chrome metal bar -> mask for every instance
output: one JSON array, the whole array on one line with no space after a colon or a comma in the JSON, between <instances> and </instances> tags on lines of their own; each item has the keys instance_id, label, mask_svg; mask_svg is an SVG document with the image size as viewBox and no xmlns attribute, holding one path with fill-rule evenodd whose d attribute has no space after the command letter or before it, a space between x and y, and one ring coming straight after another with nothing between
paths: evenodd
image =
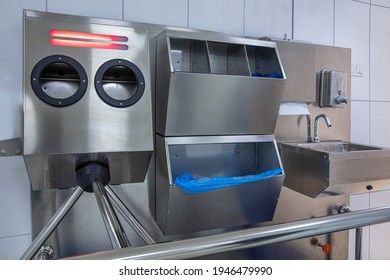
<instances>
[{"instance_id":1,"label":"chrome metal bar","mask_svg":"<svg viewBox=\"0 0 390 280\"><path fill-rule=\"evenodd\" d=\"M390 221L390 207L385 207L346 213L274 225L241 230L215 235L172 242L155 244L141 247L124 249L120 250L93 254L75 258L73 259L182 259L193 258L213 254L248 248L256 247L269 244L297 239L356 228Z\"/></svg>"},{"instance_id":2,"label":"chrome metal bar","mask_svg":"<svg viewBox=\"0 0 390 280\"><path fill-rule=\"evenodd\" d=\"M34 240L33 242L21 257L20 260L28 260L33 258L43 245L44 243L56 228L72 207L83 193L83 189L81 187L77 186L73 192L65 202L61 206L49 221L47 225L45 226Z\"/></svg>"},{"instance_id":3,"label":"chrome metal bar","mask_svg":"<svg viewBox=\"0 0 390 280\"><path fill-rule=\"evenodd\" d=\"M361 260L362 258L361 254L362 246L362 235L363 229L362 227L358 227L357 229L356 227L355 244L355 260Z\"/></svg>"},{"instance_id":4,"label":"chrome metal bar","mask_svg":"<svg viewBox=\"0 0 390 280\"><path fill-rule=\"evenodd\" d=\"M127 238L115 213L109 200L104 187L102 183L97 177L92 180L92 185L95 195L104 223L112 245L114 249L118 249L122 248L129 247L129 243Z\"/></svg>"},{"instance_id":5,"label":"chrome metal bar","mask_svg":"<svg viewBox=\"0 0 390 280\"><path fill-rule=\"evenodd\" d=\"M153 238L146 230L142 225L125 205L121 200L115 193L110 186L106 186L105 189L115 208L122 216L132 228L145 243L149 245L151 244L155 244L156 242Z\"/></svg>"}]
</instances>

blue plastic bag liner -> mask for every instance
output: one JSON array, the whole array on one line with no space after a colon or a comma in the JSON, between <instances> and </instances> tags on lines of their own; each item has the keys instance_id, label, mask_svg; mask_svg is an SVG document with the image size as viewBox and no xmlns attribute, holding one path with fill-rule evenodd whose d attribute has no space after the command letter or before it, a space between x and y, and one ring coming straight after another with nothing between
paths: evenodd
<instances>
[{"instance_id":1,"label":"blue plastic bag liner","mask_svg":"<svg viewBox=\"0 0 390 280\"><path fill-rule=\"evenodd\" d=\"M274 78L279 78L279 79L283 78L283 75L281 74L276 73L264 74L259 72L255 72L250 75L253 77L257 77Z\"/></svg>"},{"instance_id":2,"label":"blue plastic bag liner","mask_svg":"<svg viewBox=\"0 0 390 280\"><path fill-rule=\"evenodd\" d=\"M190 173L185 173L174 180L174 184L180 187L185 192L189 194L196 194L214 190L232 186L238 186L245 183L258 181L276 176L282 174L283 170L280 168L270 170L257 174L253 175L239 176L226 177L222 176L212 177L194 178Z\"/></svg>"}]
</instances>

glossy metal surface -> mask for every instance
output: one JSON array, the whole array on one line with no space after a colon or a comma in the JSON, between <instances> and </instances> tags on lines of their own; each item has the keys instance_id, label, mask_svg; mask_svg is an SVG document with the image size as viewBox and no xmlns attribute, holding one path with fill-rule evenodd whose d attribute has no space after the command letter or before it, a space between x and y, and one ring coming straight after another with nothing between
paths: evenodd
<instances>
[{"instance_id":1,"label":"glossy metal surface","mask_svg":"<svg viewBox=\"0 0 390 280\"><path fill-rule=\"evenodd\" d=\"M205 33L166 31L157 37L157 46L156 109L156 133L167 136L225 135L246 134L273 134L286 80L275 43L271 42ZM242 48L241 56L236 52L230 57L229 52L220 50L216 51L210 47L202 49L209 58L206 62L210 62L209 73L197 72L191 68L182 71L184 65L176 66L178 61L184 60L186 50L178 50L173 53L171 40L178 38L209 43L209 41L216 42L223 46L237 46ZM267 78L250 76L251 70L251 63L246 55L245 47L249 46L269 49L269 53L263 56L271 61L274 57L274 64L263 66L273 73L274 71L280 73L281 78ZM196 50L188 56L197 56ZM242 70L242 65L246 65L246 70ZM232 59L235 63L229 64ZM265 62L257 62L261 64Z\"/></svg>"},{"instance_id":2,"label":"glossy metal surface","mask_svg":"<svg viewBox=\"0 0 390 280\"><path fill-rule=\"evenodd\" d=\"M87 157L90 161L94 161L102 153L95 153L85 154L81 153L79 154L49 155L45 154L25 155L24 157L29 174L31 183L34 190L38 190L58 188L68 188L76 185L76 181L75 164L78 158L83 157ZM124 182L143 182L149 165L152 152L150 151L145 152L141 151L139 152L126 152L104 153L108 160L110 169L110 184L120 184Z\"/></svg>"},{"instance_id":3,"label":"glossy metal surface","mask_svg":"<svg viewBox=\"0 0 390 280\"><path fill-rule=\"evenodd\" d=\"M382 150L382 148L378 147L370 146L342 141L324 141L326 142L314 143L305 143L299 144L299 146L304 148L321 151L323 152L334 153L340 153L358 151L380 150Z\"/></svg>"},{"instance_id":4,"label":"glossy metal surface","mask_svg":"<svg viewBox=\"0 0 390 280\"><path fill-rule=\"evenodd\" d=\"M320 119L323 118L326 124L328 129L332 127L332 125L329 119L329 118L326 114L320 113L322 114L317 115L314 122L314 129L313 142L318 143L320 142L319 133L318 124Z\"/></svg>"},{"instance_id":5,"label":"glossy metal surface","mask_svg":"<svg viewBox=\"0 0 390 280\"><path fill-rule=\"evenodd\" d=\"M14 139L1 140L0 143L0 157L5 156L15 156L22 155L23 153L23 140L20 138L12 138Z\"/></svg>"},{"instance_id":6,"label":"glossy metal surface","mask_svg":"<svg viewBox=\"0 0 390 280\"><path fill-rule=\"evenodd\" d=\"M156 221L165 235L172 235L245 225L272 220L284 178L282 174L268 179L252 182L208 192L193 194L187 194L178 186L174 182L175 178L185 173L190 173L196 178L223 176L241 176L257 174L271 169L280 168L281 164L274 137L270 135L266 136L251 135L245 136L213 136L191 137L164 137L156 135Z\"/></svg>"},{"instance_id":7,"label":"glossy metal surface","mask_svg":"<svg viewBox=\"0 0 390 280\"><path fill-rule=\"evenodd\" d=\"M346 94L346 98L350 100L351 92L351 50L346 48L332 47L297 42L281 41L276 41L286 74L287 79L286 84L286 89L283 97L283 101L288 102L304 102L308 104L308 108L313 120L319 114L324 113L329 117L332 122L332 129L327 129L325 123L320 122L319 127L321 134L321 140L341 139L347 141L351 141L351 105L346 105L339 107L328 107L320 108L316 103L319 87L319 81L320 71L324 69L335 69L347 73ZM304 141L307 137L307 128L306 121L304 116L279 116L275 131L275 136L278 141Z\"/></svg>"},{"instance_id":8,"label":"glossy metal surface","mask_svg":"<svg viewBox=\"0 0 390 280\"><path fill-rule=\"evenodd\" d=\"M48 238L53 232L72 207L77 201L83 193L83 189L80 187L76 187L73 192L69 197L53 216L48 223L35 238L33 242L26 251L21 257L20 259L24 260L28 260L33 258Z\"/></svg>"},{"instance_id":9,"label":"glossy metal surface","mask_svg":"<svg viewBox=\"0 0 390 280\"><path fill-rule=\"evenodd\" d=\"M320 107L328 107L343 106L343 104L347 104L348 102L346 98L347 73L346 72L331 70L322 70L320 73L320 83L319 94L318 99L319 97L318 103Z\"/></svg>"},{"instance_id":10,"label":"glossy metal surface","mask_svg":"<svg viewBox=\"0 0 390 280\"><path fill-rule=\"evenodd\" d=\"M308 44L304 44L313 48L313 53L303 51L301 56L297 56L298 64L287 62L282 51L288 52L296 42L285 42L287 47L283 50L278 44L278 50L282 58L283 65L286 69L287 84L286 88L291 84L296 85L295 89L291 91L293 95L291 100L302 99L300 94L304 92L311 98L309 102L309 110L313 116L325 112L333 120L342 120L333 123L333 128L320 127L322 140L329 139L350 139L350 106L336 110L332 108L320 108L311 104L316 101L315 74L325 67L330 69L336 67L344 71L350 71L350 50L330 47L320 47L327 53L318 52L318 48ZM85 193L71 211L48 241L56 253L56 258L60 258L107 250L111 247L93 194ZM268 245L255 248L223 253L205 258L227 259L346 259L348 255L348 233L339 232L321 236L319 239L331 242L333 249L331 255L325 255L318 248L314 248L306 238ZM182 235L171 237L163 236L154 221L155 207L154 181L162 179L154 176L154 164L150 164L144 182L115 186L115 191L127 207L158 242L168 241L225 232L229 229L200 232L189 235ZM339 204L348 203L348 196L343 195L314 199L283 187L272 222L265 223L265 225L288 222L294 220L328 215L335 212ZM60 190L38 190L32 192L33 206L33 236L39 233L56 210L67 197L70 189ZM148 29L152 38L150 46L151 56L151 64L154 68L154 53L156 46L154 37L167 28L163 26L105 19L27 11L28 17L44 17L53 21L63 21L77 23L82 23ZM278 140L306 140L307 129L306 120L297 117L279 117L275 133ZM141 246L145 244L125 221L121 220L124 227L133 246ZM312 65L309 72L301 70L307 66L304 62L314 63L314 71ZM301 81L310 76L309 83L309 88ZM166 166L158 164L157 168L165 168ZM215 37L217 33L207 32ZM287 68L292 69L289 73ZM59 161L58 167L62 166ZM174 28L180 30L185 30L180 28ZM189 30L196 33L196 30Z\"/></svg>"},{"instance_id":11,"label":"glossy metal surface","mask_svg":"<svg viewBox=\"0 0 390 280\"><path fill-rule=\"evenodd\" d=\"M111 176L115 183L143 181L153 148L149 49L149 35L146 29L116 26L78 21L69 21L67 17L60 17L53 19L50 15L42 14L36 17L27 12L24 18L24 151L26 162L32 184L35 189L57 188L74 186L72 180L63 181L63 177L73 177L73 173L68 173L74 164L74 157L80 154L90 154L103 153L111 157L110 169L115 171ZM30 75L35 65L44 58L53 55L65 55L74 59L82 66L87 75L87 88L83 97L73 105L59 108L46 104L35 95L30 83ZM145 79L145 90L140 100L128 108L116 108L103 102L95 91L94 78L99 66L112 59L121 59L130 61L140 69ZM56 46L49 44L51 30L66 30L99 34L107 34L128 37L128 50L117 50ZM60 162L66 162L69 166L60 174L57 169ZM52 86L64 85L63 89L67 89L67 82L60 80ZM141 170L141 174L128 176L127 173L135 173ZM134 169L128 169L138 164L141 159L141 165ZM122 88L119 80L118 89Z\"/></svg>"},{"instance_id":12,"label":"glossy metal surface","mask_svg":"<svg viewBox=\"0 0 390 280\"><path fill-rule=\"evenodd\" d=\"M286 41L276 41L276 42L283 66L287 77L286 86L284 90L283 99L284 102L306 102L310 103L316 101L316 83L315 62L315 45L306 43Z\"/></svg>"},{"instance_id":13,"label":"glossy metal surface","mask_svg":"<svg viewBox=\"0 0 390 280\"><path fill-rule=\"evenodd\" d=\"M93 259L97 260L110 259L184 259L193 258L201 256L247 248L251 248L279 242L308 237L331 232L348 230L353 228L388 222L390 221L390 207L384 207L341 214L298 221L258 228L247 229L211 236L153 245L140 248L134 248L89 255L80 257L74 259Z\"/></svg>"},{"instance_id":14,"label":"glossy metal surface","mask_svg":"<svg viewBox=\"0 0 390 280\"><path fill-rule=\"evenodd\" d=\"M129 244L126 236L119 221L106 193L103 185L99 178L95 178L92 182L93 189L103 220L113 248L114 249L129 247Z\"/></svg>"},{"instance_id":15,"label":"glossy metal surface","mask_svg":"<svg viewBox=\"0 0 390 280\"><path fill-rule=\"evenodd\" d=\"M390 179L390 150L388 149L351 143L346 141L323 141L319 143L287 142L280 144L281 154L283 165L285 169L286 177L284 183L285 186L314 198L321 193L326 193L330 195L347 194L354 191L354 184Z\"/></svg>"}]
</instances>

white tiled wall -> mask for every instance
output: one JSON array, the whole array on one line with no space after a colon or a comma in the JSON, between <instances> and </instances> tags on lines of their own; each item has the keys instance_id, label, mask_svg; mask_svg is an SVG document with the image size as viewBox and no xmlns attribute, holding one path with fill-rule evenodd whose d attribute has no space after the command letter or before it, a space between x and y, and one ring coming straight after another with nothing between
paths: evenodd
<instances>
[{"instance_id":1,"label":"white tiled wall","mask_svg":"<svg viewBox=\"0 0 390 280\"><path fill-rule=\"evenodd\" d=\"M0 237L11 236L22 234L30 234L31 223L30 220L29 183L27 174L22 157L11 157L9 158L0 158L0 176L1 180L0 189L0 213L3 213L0 216Z\"/></svg>"},{"instance_id":2,"label":"white tiled wall","mask_svg":"<svg viewBox=\"0 0 390 280\"><path fill-rule=\"evenodd\" d=\"M389 259L390 257L389 249L388 244L390 244L390 235L385 233L390 233L390 223L381 224L369 227L369 234L370 238L369 247L369 258L375 260ZM380 191L378 192L374 192L370 193L370 207L380 207L384 206L389 205L390 199L390 191Z\"/></svg>"},{"instance_id":3,"label":"white tiled wall","mask_svg":"<svg viewBox=\"0 0 390 280\"><path fill-rule=\"evenodd\" d=\"M88 16L144 22L203 29L238 34L258 36L284 37L284 33L290 39L308 41L319 44L332 45L352 48L352 62L360 68L361 74L352 76L352 140L361 143L390 146L390 124L388 116L390 109L390 86L388 86L388 69L390 65L390 0L367 0L271 0L114 0L110 1L98 0L17 0L3 0L0 5L0 18L1 22L0 35L2 39L0 46L0 140L21 136L22 124L22 8L29 9ZM18 258L31 239L29 186L23 160L16 158L0 158L0 259ZM351 198L352 209L363 209L374 205L390 204L390 191L382 191L381 194L357 194ZM370 250L365 246L364 258L390 258L389 253L381 251L379 243L382 228L374 229L371 234L364 237L371 246ZM382 229L390 231L386 225ZM373 241L372 236L379 239Z\"/></svg>"},{"instance_id":4,"label":"white tiled wall","mask_svg":"<svg viewBox=\"0 0 390 280\"><path fill-rule=\"evenodd\" d=\"M188 14L189 20L189 28L195 28L202 29L235 34L243 34L244 30L244 0L212 0L214 1L206 0L189 0L189 10Z\"/></svg>"},{"instance_id":5,"label":"white tiled wall","mask_svg":"<svg viewBox=\"0 0 390 280\"><path fill-rule=\"evenodd\" d=\"M22 117L21 113L22 103L22 59L22 21L23 9L46 10L46 0L40 0L35 1L23 0L16 1L10 0L4 0L1 2L0 15L1 22L0 35L1 40L0 49L0 94L1 98L0 107L0 139L6 139L16 137L21 135L22 127Z\"/></svg>"},{"instance_id":6,"label":"white tiled wall","mask_svg":"<svg viewBox=\"0 0 390 280\"><path fill-rule=\"evenodd\" d=\"M0 259L2 260L13 259L19 259L31 243L31 235L18 235L20 236L16 236L0 238Z\"/></svg>"},{"instance_id":7,"label":"white tiled wall","mask_svg":"<svg viewBox=\"0 0 390 280\"><path fill-rule=\"evenodd\" d=\"M350 199L351 211L356 211L365 209L370 208L370 203L369 199L370 199L368 192L364 194L355 195L351 195ZM369 259L369 252L370 236L369 234L370 232L368 227L364 227L366 228L363 228L362 237L361 259ZM355 230L350 230L349 235L349 259L355 259Z\"/></svg>"},{"instance_id":8,"label":"white tiled wall","mask_svg":"<svg viewBox=\"0 0 390 280\"><path fill-rule=\"evenodd\" d=\"M295 40L299 40L311 42L319 44L329 45L333 45L334 37L334 0L323 0L319 1L303 0L294 0L294 25L293 36Z\"/></svg>"},{"instance_id":9,"label":"white tiled wall","mask_svg":"<svg viewBox=\"0 0 390 280\"><path fill-rule=\"evenodd\" d=\"M47 3L47 11L50 12L77 15L94 17L98 17L121 20L123 16L123 4L122 0L112 0L108 1L104 0L69 0L65 1L61 0L48 0Z\"/></svg>"},{"instance_id":10,"label":"white tiled wall","mask_svg":"<svg viewBox=\"0 0 390 280\"><path fill-rule=\"evenodd\" d=\"M351 48L352 50L351 55L352 65L356 69L351 78L351 131L351 139L355 142L365 144L370 144L370 102L370 91L369 87L370 75L369 69L370 61L369 57L370 45L370 5L365 3L346 0L337 0L335 3L335 46ZM357 66L359 69L359 75L358 73Z\"/></svg>"},{"instance_id":11,"label":"white tiled wall","mask_svg":"<svg viewBox=\"0 0 390 280\"><path fill-rule=\"evenodd\" d=\"M165 25L169 25L183 27L188 27L188 1L178 0L167 0L163 1L147 0L124 0L124 19L131 21L152 23Z\"/></svg>"},{"instance_id":12,"label":"white tiled wall","mask_svg":"<svg viewBox=\"0 0 390 280\"><path fill-rule=\"evenodd\" d=\"M23 9L46 10L46 0L40 0L33 1L25 0L16 1L10 0L4 0L1 2L0 15L1 22L0 35L1 39L0 52L0 139L8 139L21 136L22 132L22 21ZM0 259L17 259L26 248L31 241L31 232L30 189L26 171L22 157L15 157L13 158L0 158Z\"/></svg>"},{"instance_id":13,"label":"white tiled wall","mask_svg":"<svg viewBox=\"0 0 390 280\"><path fill-rule=\"evenodd\" d=\"M371 140L371 144L381 146L390 147L390 126L388 112L390 112L390 102L370 102L370 120Z\"/></svg>"},{"instance_id":14,"label":"white tiled wall","mask_svg":"<svg viewBox=\"0 0 390 280\"><path fill-rule=\"evenodd\" d=\"M371 0L371 4L384 6L385 7L390 7L390 2L387 0Z\"/></svg>"},{"instance_id":15,"label":"white tiled wall","mask_svg":"<svg viewBox=\"0 0 390 280\"><path fill-rule=\"evenodd\" d=\"M292 19L293 13L292 0L276 0L272 1L264 0L245 0L245 35L261 37L268 36L278 38L283 38L292 39Z\"/></svg>"},{"instance_id":16,"label":"white tiled wall","mask_svg":"<svg viewBox=\"0 0 390 280\"><path fill-rule=\"evenodd\" d=\"M335 45L337 46L351 48L352 50L352 55L351 60L354 67L359 67L359 69L362 74L352 76L352 86L351 91L353 100L368 101L369 99L369 67L370 33L369 27L370 13L370 5L363 3L355 2L348 0L337 0L335 6Z\"/></svg>"},{"instance_id":17,"label":"white tiled wall","mask_svg":"<svg viewBox=\"0 0 390 280\"><path fill-rule=\"evenodd\" d=\"M366 101L357 101L351 100L351 120L352 118L351 127L351 139L353 139L353 142L364 144L370 144L370 102Z\"/></svg>"},{"instance_id":18,"label":"white tiled wall","mask_svg":"<svg viewBox=\"0 0 390 280\"><path fill-rule=\"evenodd\" d=\"M388 80L388 73L387 69L390 62L390 54L389 50L390 42L390 26L389 22L390 14L390 9L376 6L371 6L371 39L370 56L371 64L370 68L371 76L370 90L371 100L378 101L390 101L390 90Z\"/></svg>"}]
</instances>

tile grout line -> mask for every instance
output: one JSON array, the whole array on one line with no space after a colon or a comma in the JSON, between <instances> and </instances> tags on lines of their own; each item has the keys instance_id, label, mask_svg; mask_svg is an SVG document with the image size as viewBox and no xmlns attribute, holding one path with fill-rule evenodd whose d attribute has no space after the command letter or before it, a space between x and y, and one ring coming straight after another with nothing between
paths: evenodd
<instances>
[{"instance_id":1,"label":"tile grout line","mask_svg":"<svg viewBox=\"0 0 390 280\"><path fill-rule=\"evenodd\" d=\"M7 239L21 237L26 236L30 236L33 234L29 233L24 233L26 234L20 234L8 236L4 236L0 237L0 241L3 240Z\"/></svg>"},{"instance_id":2,"label":"tile grout line","mask_svg":"<svg viewBox=\"0 0 390 280\"><path fill-rule=\"evenodd\" d=\"M294 40L294 20L295 4L295 0L292 0L292 18L291 33L291 40Z\"/></svg>"}]
</instances>

